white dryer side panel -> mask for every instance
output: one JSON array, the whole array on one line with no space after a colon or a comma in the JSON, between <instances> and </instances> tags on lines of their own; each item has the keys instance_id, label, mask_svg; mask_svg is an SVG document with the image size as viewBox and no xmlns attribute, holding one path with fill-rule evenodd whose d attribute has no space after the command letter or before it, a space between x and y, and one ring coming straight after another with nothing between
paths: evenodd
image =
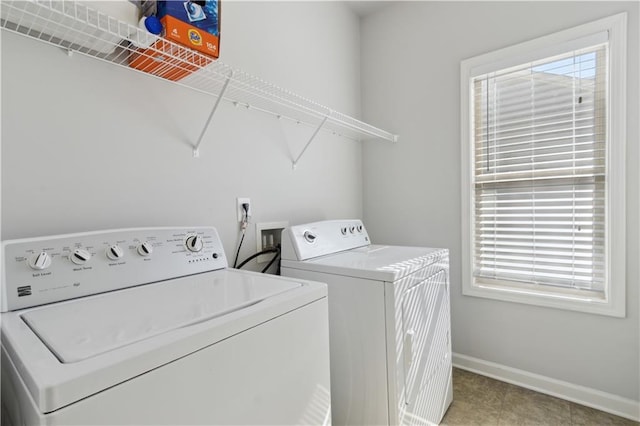
<instances>
[{"instance_id":1,"label":"white dryer side panel","mask_svg":"<svg viewBox=\"0 0 640 426\"><path fill-rule=\"evenodd\" d=\"M423 425L438 424L452 400L449 296L447 270L441 269L408 289L400 282L395 283L396 293L395 308L396 326L395 331L397 352L394 356L396 366L389 371L397 373L395 377L390 377L390 383L395 383L399 397L396 406L399 424Z\"/></svg>"},{"instance_id":2,"label":"white dryer side panel","mask_svg":"<svg viewBox=\"0 0 640 426\"><path fill-rule=\"evenodd\" d=\"M387 344L385 310L385 282L283 267L281 271L283 276L312 280L327 283L328 289L330 336L332 403L332 417L334 425L389 425L389 400L387 374Z\"/></svg>"},{"instance_id":3,"label":"white dryer side panel","mask_svg":"<svg viewBox=\"0 0 640 426\"><path fill-rule=\"evenodd\" d=\"M17 392L23 414L9 413L12 420L22 419L37 425L75 425L98 424L126 425L211 424L275 424L282 425L305 424L331 424L330 399L327 302L324 298L245 331L80 401L46 415L38 414L23 383L10 383Z\"/></svg>"}]
</instances>

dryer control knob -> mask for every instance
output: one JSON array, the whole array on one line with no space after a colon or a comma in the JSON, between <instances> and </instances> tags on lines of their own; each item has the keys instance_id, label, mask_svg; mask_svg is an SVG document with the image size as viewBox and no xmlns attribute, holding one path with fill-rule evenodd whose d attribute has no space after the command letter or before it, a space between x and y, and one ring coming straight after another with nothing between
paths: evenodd
<instances>
[{"instance_id":1,"label":"dryer control knob","mask_svg":"<svg viewBox=\"0 0 640 426\"><path fill-rule=\"evenodd\" d=\"M81 265L86 263L90 260L91 256L91 255L87 250L80 248L76 248L69 256L69 258L73 263L77 265Z\"/></svg>"},{"instance_id":2,"label":"dryer control knob","mask_svg":"<svg viewBox=\"0 0 640 426\"><path fill-rule=\"evenodd\" d=\"M349 231L352 235L355 231L355 226L353 225L352 224L349 228Z\"/></svg>"},{"instance_id":3,"label":"dryer control knob","mask_svg":"<svg viewBox=\"0 0 640 426\"><path fill-rule=\"evenodd\" d=\"M198 235L192 235L186 238L185 244L188 250L192 252L197 252L201 251L203 247L203 243L202 239L203 238Z\"/></svg>"},{"instance_id":4,"label":"dryer control knob","mask_svg":"<svg viewBox=\"0 0 640 426\"><path fill-rule=\"evenodd\" d=\"M120 259L124 256L124 252L121 247L116 244L114 244L109 247L106 251L106 256L111 260L116 260Z\"/></svg>"},{"instance_id":5,"label":"dryer control knob","mask_svg":"<svg viewBox=\"0 0 640 426\"><path fill-rule=\"evenodd\" d=\"M153 250L152 246L149 242L145 241L144 241L137 246L137 251L140 256L150 256Z\"/></svg>"},{"instance_id":6,"label":"dryer control knob","mask_svg":"<svg viewBox=\"0 0 640 426\"><path fill-rule=\"evenodd\" d=\"M28 263L31 268L35 270L42 270L48 268L51 264L52 260L50 255L43 251L33 256L29 259Z\"/></svg>"},{"instance_id":7,"label":"dryer control knob","mask_svg":"<svg viewBox=\"0 0 640 426\"><path fill-rule=\"evenodd\" d=\"M304 239L309 243L314 243L317 237L315 234L310 231L305 231L303 235Z\"/></svg>"}]
</instances>

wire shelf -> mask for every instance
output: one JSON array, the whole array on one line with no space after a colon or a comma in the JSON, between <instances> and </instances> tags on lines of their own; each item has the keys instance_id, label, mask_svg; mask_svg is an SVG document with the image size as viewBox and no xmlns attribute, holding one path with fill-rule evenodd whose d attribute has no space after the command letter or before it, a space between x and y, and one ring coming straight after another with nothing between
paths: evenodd
<instances>
[{"instance_id":1,"label":"wire shelf","mask_svg":"<svg viewBox=\"0 0 640 426\"><path fill-rule=\"evenodd\" d=\"M317 129L309 143L319 130L329 131L341 136L355 140L371 138L397 142L397 136L284 89L195 51L166 39L154 36L139 28L119 20L91 7L91 4L67 0L1 0L0 24L3 29L66 49L69 53L76 52L139 72L172 81L176 84L216 97L216 105L207 123L207 127L219 102L226 101L235 105L264 112L280 118L308 125ZM206 125L196 146L194 156L206 130ZM146 49L137 46L152 45Z\"/></svg>"}]
</instances>

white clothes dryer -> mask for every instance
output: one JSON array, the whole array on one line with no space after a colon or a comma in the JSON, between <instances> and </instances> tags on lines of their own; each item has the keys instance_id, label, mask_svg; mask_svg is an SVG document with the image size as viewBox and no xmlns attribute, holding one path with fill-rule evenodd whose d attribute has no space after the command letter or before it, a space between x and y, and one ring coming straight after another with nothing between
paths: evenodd
<instances>
[{"instance_id":1,"label":"white clothes dryer","mask_svg":"<svg viewBox=\"0 0 640 426\"><path fill-rule=\"evenodd\" d=\"M330 420L330 393L326 285L320 283L228 269L223 247L214 227L192 228L146 228L106 231L7 241L2 243L2 312L1 317L2 425L181 424L328 424Z\"/></svg>"},{"instance_id":2,"label":"white clothes dryer","mask_svg":"<svg viewBox=\"0 0 640 426\"><path fill-rule=\"evenodd\" d=\"M361 220L340 220L318 222L289 227L283 231L281 272L284 276L321 281L328 284L331 367L331 389L333 425L419 425L439 423L452 400L452 375L450 331L449 263L448 250L416 247L372 245Z\"/></svg>"}]
</instances>

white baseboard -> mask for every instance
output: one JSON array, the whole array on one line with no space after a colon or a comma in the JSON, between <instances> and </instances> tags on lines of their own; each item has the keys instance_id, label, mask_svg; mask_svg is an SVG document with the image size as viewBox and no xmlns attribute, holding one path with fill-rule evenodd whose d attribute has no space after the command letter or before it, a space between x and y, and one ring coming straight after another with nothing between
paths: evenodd
<instances>
[{"instance_id":1,"label":"white baseboard","mask_svg":"<svg viewBox=\"0 0 640 426\"><path fill-rule=\"evenodd\" d=\"M452 359L454 367L466 370L525 388L587 406L622 417L636 421L640 421L640 402L625 398L619 396L563 381L517 369L461 354L453 353Z\"/></svg>"}]
</instances>

